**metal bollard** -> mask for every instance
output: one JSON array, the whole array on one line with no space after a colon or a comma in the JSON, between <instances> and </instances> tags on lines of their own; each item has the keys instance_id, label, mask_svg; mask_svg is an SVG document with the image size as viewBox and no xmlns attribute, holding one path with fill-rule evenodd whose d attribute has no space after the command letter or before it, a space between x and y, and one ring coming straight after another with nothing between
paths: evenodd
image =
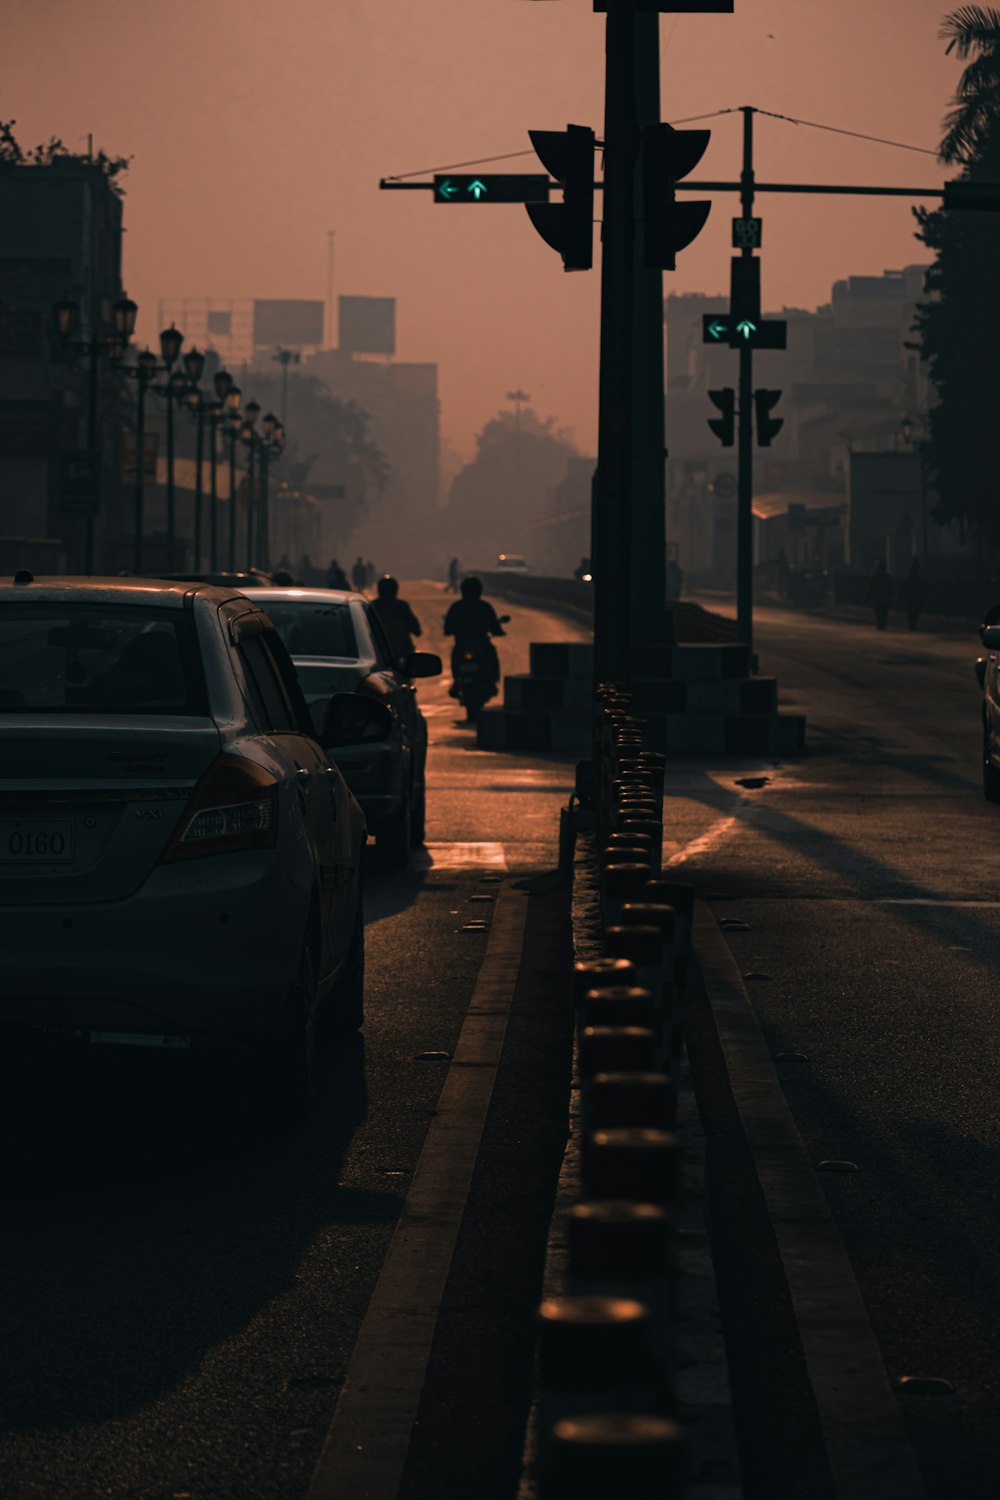
<instances>
[{"instance_id":1,"label":"metal bollard","mask_svg":"<svg viewBox=\"0 0 1000 1500\"><path fill-rule=\"evenodd\" d=\"M659 1013L666 1017L670 1017L673 1000L673 963L666 964L662 931L652 924L636 925L624 925L619 923L606 927L604 947L609 956L631 959L636 969L636 983L653 991ZM668 1026L663 1026L660 1065L666 1062L669 1034ZM626 902L618 906L619 917Z\"/></svg>"},{"instance_id":2,"label":"metal bollard","mask_svg":"<svg viewBox=\"0 0 1000 1500\"><path fill-rule=\"evenodd\" d=\"M580 1010L580 1020L583 1027L614 1027L619 1026L648 1028L655 1033L662 1030L664 1017L650 989L634 985L615 985L585 992Z\"/></svg>"},{"instance_id":3,"label":"metal bollard","mask_svg":"<svg viewBox=\"0 0 1000 1500\"><path fill-rule=\"evenodd\" d=\"M651 862L655 872L659 872L662 860L662 851L663 829L661 820L644 818L629 817L616 826L614 831L625 834L638 833L649 838L651 842Z\"/></svg>"},{"instance_id":4,"label":"metal bollard","mask_svg":"<svg viewBox=\"0 0 1000 1500\"><path fill-rule=\"evenodd\" d=\"M579 1050L579 1068L581 1080L586 1082L599 1072L620 1072L629 1071L646 1072L655 1070L658 1052L656 1035L651 1029L643 1027L602 1027L584 1027L580 1035Z\"/></svg>"},{"instance_id":5,"label":"metal bollard","mask_svg":"<svg viewBox=\"0 0 1000 1500\"><path fill-rule=\"evenodd\" d=\"M609 864L603 872L602 889L602 903L605 925L614 925L622 906L627 902L639 900L648 884L652 867L646 860ZM615 953L610 956L630 957L629 953Z\"/></svg>"},{"instance_id":6,"label":"metal bollard","mask_svg":"<svg viewBox=\"0 0 1000 1500\"><path fill-rule=\"evenodd\" d=\"M648 1072L606 1072L595 1074L591 1080L591 1129L634 1127L672 1130L676 1124L677 1101L672 1079L660 1071Z\"/></svg>"},{"instance_id":7,"label":"metal bollard","mask_svg":"<svg viewBox=\"0 0 1000 1500\"><path fill-rule=\"evenodd\" d=\"M677 1307L673 1224L666 1210L660 1205L622 1200L603 1200L573 1205L564 1218L568 1260L568 1284L572 1295L611 1296L631 1298L649 1306L653 1316L653 1344L662 1379L669 1391L674 1349L673 1324Z\"/></svg>"},{"instance_id":8,"label":"metal bollard","mask_svg":"<svg viewBox=\"0 0 1000 1500\"><path fill-rule=\"evenodd\" d=\"M546 1467L548 1440L556 1422L571 1415L609 1411L653 1412L655 1407L652 1312L644 1304L628 1298L568 1297L544 1300L537 1309L539 1384L539 1430L541 1467Z\"/></svg>"},{"instance_id":9,"label":"metal bollard","mask_svg":"<svg viewBox=\"0 0 1000 1500\"><path fill-rule=\"evenodd\" d=\"M680 927L680 917L672 906L642 900L622 904L619 915L619 926L657 926L663 939L662 958L662 1000L670 1042L669 1049L671 1057L678 1057L682 1049L684 1016L684 988L678 973L678 935Z\"/></svg>"},{"instance_id":10,"label":"metal bollard","mask_svg":"<svg viewBox=\"0 0 1000 1500\"><path fill-rule=\"evenodd\" d=\"M628 959L600 958L592 961L577 961L574 965L573 984L575 1005L579 1006L588 990L597 990L611 986L629 986L635 984L635 968Z\"/></svg>"},{"instance_id":11,"label":"metal bollard","mask_svg":"<svg viewBox=\"0 0 1000 1500\"><path fill-rule=\"evenodd\" d=\"M690 961L694 898L694 888L688 884L665 879L660 876L653 881L640 899L658 904L668 904L676 910L678 920L676 942L676 981L682 988L687 982Z\"/></svg>"},{"instance_id":12,"label":"metal bollard","mask_svg":"<svg viewBox=\"0 0 1000 1500\"><path fill-rule=\"evenodd\" d=\"M541 1500L606 1500L617 1495L626 1500L678 1500L682 1496L688 1461L685 1431L669 1417L606 1413L568 1417L554 1426L550 1444L550 1470L541 1491Z\"/></svg>"},{"instance_id":13,"label":"metal bollard","mask_svg":"<svg viewBox=\"0 0 1000 1500\"><path fill-rule=\"evenodd\" d=\"M595 1131L584 1140L583 1161L583 1179L588 1199L614 1198L670 1205L676 1201L679 1175L679 1141L673 1133L656 1129L633 1127L618 1127Z\"/></svg>"}]
</instances>

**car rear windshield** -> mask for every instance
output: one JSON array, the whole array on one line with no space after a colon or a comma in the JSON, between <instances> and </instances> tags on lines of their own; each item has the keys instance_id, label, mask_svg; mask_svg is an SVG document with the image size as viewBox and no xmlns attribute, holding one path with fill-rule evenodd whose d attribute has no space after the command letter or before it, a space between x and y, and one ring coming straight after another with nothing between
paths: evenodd
<instances>
[{"instance_id":1,"label":"car rear windshield","mask_svg":"<svg viewBox=\"0 0 1000 1500\"><path fill-rule=\"evenodd\" d=\"M192 616L187 611L142 606L38 602L0 605L0 713L23 712L138 714L203 716L209 712Z\"/></svg>"},{"instance_id":2,"label":"car rear windshield","mask_svg":"<svg viewBox=\"0 0 1000 1500\"><path fill-rule=\"evenodd\" d=\"M266 600L261 603L291 656L295 658L308 656L335 658L358 659L357 643L349 605L345 603L320 603L303 600Z\"/></svg>"}]
</instances>

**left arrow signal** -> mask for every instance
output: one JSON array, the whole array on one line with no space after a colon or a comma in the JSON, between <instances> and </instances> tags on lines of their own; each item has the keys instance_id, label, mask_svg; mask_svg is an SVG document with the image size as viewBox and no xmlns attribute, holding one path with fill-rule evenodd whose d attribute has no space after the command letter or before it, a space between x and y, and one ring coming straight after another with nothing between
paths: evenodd
<instances>
[{"instance_id":1,"label":"left arrow signal","mask_svg":"<svg viewBox=\"0 0 1000 1500\"><path fill-rule=\"evenodd\" d=\"M456 189L454 185L450 180L446 179L439 184L438 191L442 198L449 199L454 196Z\"/></svg>"}]
</instances>

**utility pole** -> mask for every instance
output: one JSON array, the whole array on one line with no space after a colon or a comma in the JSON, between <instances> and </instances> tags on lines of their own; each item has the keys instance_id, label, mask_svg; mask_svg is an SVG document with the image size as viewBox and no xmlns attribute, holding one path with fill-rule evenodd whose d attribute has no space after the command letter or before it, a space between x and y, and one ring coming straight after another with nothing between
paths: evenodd
<instances>
[{"instance_id":1,"label":"utility pole","mask_svg":"<svg viewBox=\"0 0 1000 1500\"><path fill-rule=\"evenodd\" d=\"M630 616L632 641L647 643L665 642L671 634L666 606L665 441L663 330L663 269L647 264L641 236L636 234L633 250L634 282L633 325L633 399ZM636 13L634 20L634 64L636 119L639 129L660 123L659 13ZM641 163L635 169L637 220L645 221L646 207Z\"/></svg>"},{"instance_id":2,"label":"utility pole","mask_svg":"<svg viewBox=\"0 0 1000 1500\"><path fill-rule=\"evenodd\" d=\"M335 230L327 230L327 347L333 349L335 336L334 323L333 289L334 281L334 260Z\"/></svg>"},{"instance_id":3,"label":"utility pole","mask_svg":"<svg viewBox=\"0 0 1000 1500\"><path fill-rule=\"evenodd\" d=\"M640 141L636 110L635 41L637 17L628 6L609 7L606 23L606 87L604 140L604 201L602 236L598 458L591 546L595 577L595 681L627 684L630 678L631 616L629 577L632 554L632 508L634 296L635 180Z\"/></svg>"},{"instance_id":4,"label":"utility pole","mask_svg":"<svg viewBox=\"0 0 1000 1500\"><path fill-rule=\"evenodd\" d=\"M752 651L753 639L753 424L753 347L748 339L739 348L738 457L737 566L737 605L738 639ZM743 106L742 111L744 124L743 137L743 167L740 182L742 215L745 220L752 219L754 200L753 145L753 107ZM745 243L740 252L742 259L753 258L753 249Z\"/></svg>"}]
</instances>

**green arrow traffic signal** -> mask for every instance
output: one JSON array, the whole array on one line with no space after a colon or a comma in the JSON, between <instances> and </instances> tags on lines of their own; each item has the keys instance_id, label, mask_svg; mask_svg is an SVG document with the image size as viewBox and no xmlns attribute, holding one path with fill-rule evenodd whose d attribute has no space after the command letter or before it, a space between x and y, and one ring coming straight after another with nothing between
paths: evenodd
<instances>
[{"instance_id":1,"label":"green arrow traffic signal","mask_svg":"<svg viewBox=\"0 0 1000 1500\"><path fill-rule=\"evenodd\" d=\"M716 319L708 325L708 330L710 334L714 339L721 340L728 336L729 328L727 323Z\"/></svg>"},{"instance_id":2,"label":"green arrow traffic signal","mask_svg":"<svg viewBox=\"0 0 1000 1500\"><path fill-rule=\"evenodd\" d=\"M749 319L742 319L736 326L736 332L746 340L750 340L753 335L757 332L757 324Z\"/></svg>"},{"instance_id":3,"label":"green arrow traffic signal","mask_svg":"<svg viewBox=\"0 0 1000 1500\"><path fill-rule=\"evenodd\" d=\"M439 195L444 199L449 200L455 195L456 189L454 185L449 179L445 179L438 184L437 190Z\"/></svg>"},{"instance_id":4,"label":"green arrow traffic signal","mask_svg":"<svg viewBox=\"0 0 1000 1500\"><path fill-rule=\"evenodd\" d=\"M472 195L477 203L486 194L487 190L486 184L478 177L473 182L468 185L467 190Z\"/></svg>"}]
</instances>

